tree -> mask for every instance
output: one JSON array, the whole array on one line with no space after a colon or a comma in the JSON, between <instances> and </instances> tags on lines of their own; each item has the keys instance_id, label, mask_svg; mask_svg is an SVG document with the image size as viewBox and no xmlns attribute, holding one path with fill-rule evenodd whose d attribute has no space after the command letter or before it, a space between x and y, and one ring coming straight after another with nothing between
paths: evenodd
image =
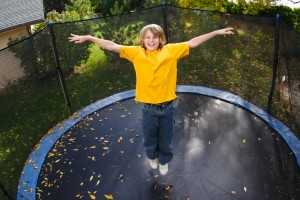
<instances>
[{"instance_id":1,"label":"tree","mask_svg":"<svg viewBox=\"0 0 300 200\"><path fill-rule=\"evenodd\" d=\"M113 15L134 10L138 8L144 7L146 0L101 0L91 0L92 6L94 6L97 13L98 13L104 16Z\"/></svg>"},{"instance_id":2,"label":"tree","mask_svg":"<svg viewBox=\"0 0 300 200\"><path fill-rule=\"evenodd\" d=\"M47 14L47 18L49 21L56 22L74 21L76 20L87 19L93 17L95 14L95 9L92 5L90 0L70 0L70 4L65 5L65 11L58 13L58 12L54 10L48 13Z\"/></svg>"},{"instance_id":3,"label":"tree","mask_svg":"<svg viewBox=\"0 0 300 200\"><path fill-rule=\"evenodd\" d=\"M48 13L49 11L56 10L57 12L61 12L65 9L65 5L71 2L69 1L71 0L44 0L44 4L45 12Z\"/></svg>"}]
</instances>

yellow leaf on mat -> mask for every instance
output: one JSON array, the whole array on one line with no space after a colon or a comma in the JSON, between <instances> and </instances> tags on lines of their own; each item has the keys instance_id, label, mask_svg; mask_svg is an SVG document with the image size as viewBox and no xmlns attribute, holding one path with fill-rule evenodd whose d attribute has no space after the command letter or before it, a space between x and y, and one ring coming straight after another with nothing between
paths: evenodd
<instances>
[{"instance_id":1,"label":"yellow leaf on mat","mask_svg":"<svg viewBox=\"0 0 300 200\"><path fill-rule=\"evenodd\" d=\"M113 200L113 195L111 194L104 194L104 196L106 199L107 200Z\"/></svg>"}]
</instances>

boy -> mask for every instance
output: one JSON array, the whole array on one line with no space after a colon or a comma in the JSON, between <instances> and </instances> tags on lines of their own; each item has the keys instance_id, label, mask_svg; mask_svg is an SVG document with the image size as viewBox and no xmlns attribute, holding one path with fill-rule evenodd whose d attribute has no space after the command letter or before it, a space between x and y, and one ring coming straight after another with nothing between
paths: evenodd
<instances>
[{"instance_id":1,"label":"boy","mask_svg":"<svg viewBox=\"0 0 300 200\"><path fill-rule=\"evenodd\" d=\"M172 103L176 98L176 93L177 61L181 58L188 55L190 48L194 48L206 41L218 35L234 35L232 27L217 30L193 38L185 42L166 44L165 34L163 30L159 25L153 24L149 24L140 30L140 46L126 46L118 44L112 41L98 38L88 35L77 35L71 34L68 41L76 43L92 42L107 50L119 53L121 57L126 59L133 63L136 74L136 95L135 100L139 102L143 103L143 123L144 145L149 163L152 169L158 169L161 175L167 174L168 170L168 164L173 156L171 147L171 143L173 134L173 116L174 108Z\"/></svg>"}]
</instances>

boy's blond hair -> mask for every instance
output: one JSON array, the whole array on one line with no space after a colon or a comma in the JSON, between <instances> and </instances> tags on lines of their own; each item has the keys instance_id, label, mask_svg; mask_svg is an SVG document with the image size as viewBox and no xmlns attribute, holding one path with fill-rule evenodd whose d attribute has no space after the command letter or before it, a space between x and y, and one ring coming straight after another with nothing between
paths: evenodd
<instances>
[{"instance_id":1,"label":"boy's blond hair","mask_svg":"<svg viewBox=\"0 0 300 200\"><path fill-rule=\"evenodd\" d=\"M160 26L156 24L150 24L143 27L140 32L139 38L139 42L142 47L145 48L144 43L144 38L147 31L151 31L154 35L159 37L159 48L162 48L166 43L166 39L165 34L161 26Z\"/></svg>"}]
</instances>

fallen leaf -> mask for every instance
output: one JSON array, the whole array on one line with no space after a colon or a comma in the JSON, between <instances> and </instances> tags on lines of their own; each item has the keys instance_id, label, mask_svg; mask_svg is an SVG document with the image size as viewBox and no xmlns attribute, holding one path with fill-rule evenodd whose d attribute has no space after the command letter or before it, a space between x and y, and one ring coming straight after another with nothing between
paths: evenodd
<instances>
[{"instance_id":1,"label":"fallen leaf","mask_svg":"<svg viewBox=\"0 0 300 200\"><path fill-rule=\"evenodd\" d=\"M104 196L106 199L107 200L113 200L113 195L111 194L104 194Z\"/></svg>"},{"instance_id":2,"label":"fallen leaf","mask_svg":"<svg viewBox=\"0 0 300 200\"><path fill-rule=\"evenodd\" d=\"M169 185L168 184L165 188L166 191L169 191L172 187Z\"/></svg>"},{"instance_id":3,"label":"fallen leaf","mask_svg":"<svg viewBox=\"0 0 300 200\"><path fill-rule=\"evenodd\" d=\"M130 138L129 140L132 145L134 142L134 138Z\"/></svg>"},{"instance_id":4,"label":"fallen leaf","mask_svg":"<svg viewBox=\"0 0 300 200\"><path fill-rule=\"evenodd\" d=\"M96 196L94 194L90 193L89 192L89 196L91 200L96 200Z\"/></svg>"},{"instance_id":5,"label":"fallen leaf","mask_svg":"<svg viewBox=\"0 0 300 200\"><path fill-rule=\"evenodd\" d=\"M123 141L123 138L124 137L120 136L117 141L120 145Z\"/></svg>"},{"instance_id":6,"label":"fallen leaf","mask_svg":"<svg viewBox=\"0 0 300 200\"><path fill-rule=\"evenodd\" d=\"M100 182L100 180L98 180L96 184L96 186L98 186Z\"/></svg>"}]
</instances>

